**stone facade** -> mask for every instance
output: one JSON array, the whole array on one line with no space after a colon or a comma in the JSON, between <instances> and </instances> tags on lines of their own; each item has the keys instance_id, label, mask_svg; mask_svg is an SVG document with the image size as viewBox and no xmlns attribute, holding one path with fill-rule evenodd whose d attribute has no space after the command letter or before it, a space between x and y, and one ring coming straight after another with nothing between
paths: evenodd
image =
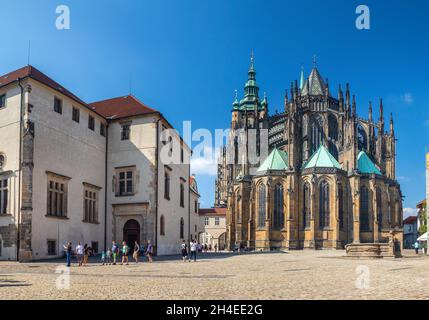
<instances>
[{"instance_id":1,"label":"stone facade","mask_svg":"<svg viewBox=\"0 0 429 320\"><path fill-rule=\"evenodd\" d=\"M253 57L242 101L235 100L232 108L231 137L218 162L218 178L216 182L216 207L227 207L227 242L230 248L238 244L257 250L319 248L341 249L350 243L387 243L391 229L396 228L395 237L402 242L402 194L395 176L396 141L392 116L388 133L384 128L383 104L380 99L379 121L374 121L370 102L368 120L357 117L355 96L351 96L348 83L344 95L340 85L337 99L332 96L328 82L324 81L315 65L306 81L302 72L300 86L296 80L291 86L290 95L286 94L283 112L269 116L267 98L259 100ZM250 143L256 145L256 154L261 153L261 146L268 145L270 156L256 164L250 162ZM256 132L256 141L244 140L244 148L240 136L251 136L251 131ZM268 140L262 140L264 130L268 131Z\"/></svg>"},{"instance_id":2,"label":"stone facade","mask_svg":"<svg viewBox=\"0 0 429 320\"><path fill-rule=\"evenodd\" d=\"M182 238L187 240L190 215L189 160L191 151L174 129L167 144L175 153L183 151L181 160L171 163L165 163L161 155L164 145L161 140L162 133L167 129L173 129L160 112L145 106L134 97L129 96L103 101L89 105L31 65L0 77L0 96L4 102L0 107L0 151L2 161L0 171L0 260L15 260L26 261L60 257L63 253L63 245L70 240L74 247L79 242L91 245L100 252L110 245L112 240L118 241L137 239L142 242L152 241L157 254L174 254L178 252ZM168 199L164 196L164 174L167 169L170 175L171 189ZM123 137L124 124L128 128L129 136ZM183 201L178 188L183 184ZM164 231L161 235L161 215L163 219Z\"/></svg>"}]
</instances>

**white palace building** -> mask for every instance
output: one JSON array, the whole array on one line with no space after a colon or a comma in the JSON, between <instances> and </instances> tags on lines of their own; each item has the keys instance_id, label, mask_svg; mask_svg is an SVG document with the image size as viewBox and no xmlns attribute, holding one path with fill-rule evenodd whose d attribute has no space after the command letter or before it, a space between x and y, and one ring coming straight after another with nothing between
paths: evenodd
<instances>
[{"instance_id":1,"label":"white palace building","mask_svg":"<svg viewBox=\"0 0 429 320\"><path fill-rule=\"evenodd\" d=\"M63 253L63 245L70 240L74 246L79 242L92 246L95 251L100 251L111 245L112 240L119 241L125 240L132 245L136 239L142 243L151 240L158 255L176 254L182 239L189 239L198 237L198 194L195 179L190 173L190 163L191 150L176 131L172 127L160 112L148 107L131 95L88 104L34 67L27 66L0 77L0 260L28 261L60 257ZM176 147L180 146L180 160L167 163L161 159L161 152L166 146L176 153Z\"/></svg>"}]
</instances>

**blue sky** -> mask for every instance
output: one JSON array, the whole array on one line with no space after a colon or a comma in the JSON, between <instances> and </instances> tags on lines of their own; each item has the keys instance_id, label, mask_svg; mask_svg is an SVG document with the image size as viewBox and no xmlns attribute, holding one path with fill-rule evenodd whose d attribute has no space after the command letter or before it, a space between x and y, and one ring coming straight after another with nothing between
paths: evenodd
<instances>
[{"instance_id":1,"label":"blue sky","mask_svg":"<svg viewBox=\"0 0 429 320\"><path fill-rule=\"evenodd\" d=\"M3 45L0 54L0 73L5 73L27 64L27 40L31 40L31 63L88 102L128 94L130 76L134 94L147 104L161 111L173 125L180 129L184 120L191 120L193 128L228 128L230 121L230 110L236 88L241 96L247 74L250 52L254 49L258 83L262 92L267 92L271 111L282 108L283 94L293 80L298 79L301 65L309 72L313 55L317 55L319 71L328 78L335 95L338 84L350 82L352 92L357 96L359 114L367 118L368 102L373 101L375 114L378 118L378 99L383 96L386 116L393 111L397 138L397 173L405 198L404 207L414 208L416 203L424 197L424 153L428 143L429 116L428 59L429 2L422 0L401 1L345 0L303 1L233 0L85 1L46 0L42 1L1 1L0 17L3 27L0 32ZM199 174L198 178L203 207L213 205L214 176ZM367 4L371 11L371 30L357 30L355 26L355 9L360 4ZM55 27L56 7L62 4L69 5L71 12L71 29L59 31Z\"/></svg>"}]
</instances>

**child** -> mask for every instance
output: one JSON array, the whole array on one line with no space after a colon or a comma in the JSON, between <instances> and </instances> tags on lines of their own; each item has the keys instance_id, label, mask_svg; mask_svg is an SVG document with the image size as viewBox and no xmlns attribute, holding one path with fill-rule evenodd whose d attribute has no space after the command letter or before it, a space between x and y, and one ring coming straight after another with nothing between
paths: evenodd
<instances>
[{"instance_id":1,"label":"child","mask_svg":"<svg viewBox=\"0 0 429 320\"><path fill-rule=\"evenodd\" d=\"M112 252L110 248L109 247L106 253L106 263L107 265L111 265L111 260Z\"/></svg>"},{"instance_id":2,"label":"child","mask_svg":"<svg viewBox=\"0 0 429 320\"><path fill-rule=\"evenodd\" d=\"M101 255L101 259L102 265L105 265L106 255L104 251L102 251Z\"/></svg>"}]
</instances>

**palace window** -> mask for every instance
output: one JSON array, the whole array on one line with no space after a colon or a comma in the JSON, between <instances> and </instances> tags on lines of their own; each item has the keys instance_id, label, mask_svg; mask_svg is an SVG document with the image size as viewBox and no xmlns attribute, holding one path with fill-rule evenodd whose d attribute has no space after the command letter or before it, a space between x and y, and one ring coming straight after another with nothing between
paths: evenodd
<instances>
[{"instance_id":1,"label":"palace window","mask_svg":"<svg viewBox=\"0 0 429 320\"><path fill-rule=\"evenodd\" d=\"M164 177L164 198L168 200L170 199L170 174L166 171L165 170Z\"/></svg>"},{"instance_id":2,"label":"palace window","mask_svg":"<svg viewBox=\"0 0 429 320\"><path fill-rule=\"evenodd\" d=\"M376 201L377 211L378 229L380 233L381 231L383 226L383 222L382 203L382 193L380 188L378 186L376 189Z\"/></svg>"},{"instance_id":3,"label":"palace window","mask_svg":"<svg viewBox=\"0 0 429 320\"><path fill-rule=\"evenodd\" d=\"M91 243L91 247L94 253L96 254L100 251L97 250L99 250L99 246L97 241L92 241Z\"/></svg>"},{"instance_id":4,"label":"palace window","mask_svg":"<svg viewBox=\"0 0 429 320\"><path fill-rule=\"evenodd\" d=\"M5 166L6 160L6 159L5 155L0 153L0 170L3 170Z\"/></svg>"},{"instance_id":5,"label":"palace window","mask_svg":"<svg viewBox=\"0 0 429 320\"><path fill-rule=\"evenodd\" d=\"M56 97L54 99L54 111L60 114L62 114L62 100Z\"/></svg>"},{"instance_id":6,"label":"palace window","mask_svg":"<svg viewBox=\"0 0 429 320\"><path fill-rule=\"evenodd\" d=\"M117 192L117 196L133 196L134 194L134 184L135 170L134 166L129 168L124 168L118 169L116 170L118 179Z\"/></svg>"},{"instance_id":7,"label":"palace window","mask_svg":"<svg viewBox=\"0 0 429 320\"><path fill-rule=\"evenodd\" d=\"M6 105L6 95L4 94L2 95L0 95L0 108L4 108Z\"/></svg>"},{"instance_id":8,"label":"palace window","mask_svg":"<svg viewBox=\"0 0 429 320\"><path fill-rule=\"evenodd\" d=\"M283 195L284 194L283 190L283 186L281 184L277 184L275 187L274 194L274 219L273 223L274 229L278 230L284 227L284 208L283 204L284 200Z\"/></svg>"},{"instance_id":9,"label":"palace window","mask_svg":"<svg viewBox=\"0 0 429 320\"><path fill-rule=\"evenodd\" d=\"M165 219L164 215L161 215L160 220L160 235L165 236Z\"/></svg>"},{"instance_id":10,"label":"palace window","mask_svg":"<svg viewBox=\"0 0 429 320\"><path fill-rule=\"evenodd\" d=\"M182 217L180 220L180 238L183 239L184 239L184 220Z\"/></svg>"},{"instance_id":11,"label":"palace window","mask_svg":"<svg viewBox=\"0 0 429 320\"><path fill-rule=\"evenodd\" d=\"M265 202L266 196L265 185L261 184L259 187L258 194L258 224L259 228L263 228L265 226L266 212L266 200Z\"/></svg>"},{"instance_id":12,"label":"palace window","mask_svg":"<svg viewBox=\"0 0 429 320\"><path fill-rule=\"evenodd\" d=\"M0 214L7 214L8 204L8 180L6 179L0 178Z\"/></svg>"},{"instance_id":13,"label":"palace window","mask_svg":"<svg viewBox=\"0 0 429 320\"><path fill-rule=\"evenodd\" d=\"M215 217L215 225L218 226L220 225L220 218L219 217Z\"/></svg>"},{"instance_id":14,"label":"palace window","mask_svg":"<svg viewBox=\"0 0 429 320\"><path fill-rule=\"evenodd\" d=\"M49 256L53 256L57 255L57 244L56 240L47 240L47 253Z\"/></svg>"},{"instance_id":15,"label":"palace window","mask_svg":"<svg viewBox=\"0 0 429 320\"><path fill-rule=\"evenodd\" d=\"M209 224L209 217L205 217L205 226L208 226Z\"/></svg>"},{"instance_id":16,"label":"palace window","mask_svg":"<svg viewBox=\"0 0 429 320\"><path fill-rule=\"evenodd\" d=\"M69 178L64 177L57 175L48 173L48 189L47 212L47 216L54 217L67 217L67 183Z\"/></svg>"},{"instance_id":17,"label":"palace window","mask_svg":"<svg viewBox=\"0 0 429 320\"><path fill-rule=\"evenodd\" d=\"M180 184L180 206L183 207L184 207L184 190L185 192L184 188L185 190L184 184L182 181Z\"/></svg>"},{"instance_id":18,"label":"palace window","mask_svg":"<svg viewBox=\"0 0 429 320\"><path fill-rule=\"evenodd\" d=\"M329 196L329 185L326 181L322 181L320 184L319 189L319 227L321 228L325 228L329 227L330 223L330 210L329 203L330 205Z\"/></svg>"},{"instance_id":19,"label":"palace window","mask_svg":"<svg viewBox=\"0 0 429 320\"><path fill-rule=\"evenodd\" d=\"M310 227L311 213L311 192L310 185L307 183L304 184L303 195L303 210L304 208L303 217L303 224L304 228L308 228Z\"/></svg>"},{"instance_id":20,"label":"palace window","mask_svg":"<svg viewBox=\"0 0 429 320\"><path fill-rule=\"evenodd\" d=\"M340 230L343 230L344 228L344 202L343 189L342 184L338 184L338 196L339 220L339 224Z\"/></svg>"},{"instance_id":21,"label":"palace window","mask_svg":"<svg viewBox=\"0 0 429 320\"><path fill-rule=\"evenodd\" d=\"M80 122L80 110L77 108L73 107L72 112L72 120L78 123Z\"/></svg>"},{"instance_id":22,"label":"palace window","mask_svg":"<svg viewBox=\"0 0 429 320\"><path fill-rule=\"evenodd\" d=\"M97 223L98 221L98 188L93 187L89 186L85 186L84 189L84 217L83 221L86 222L93 223Z\"/></svg>"},{"instance_id":23,"label":"palace window","mask_svg":"<svg viewBox=\"0 0 429 320\"><path fill-rule=\"evenodd\" d=\"M195 203L195 207L194 212L197 213L198 211L198 201L195 200L194 205Z\"/></svg>"},{"instance_id":24,"label":"palace window","mask_svg":"<svg viewBox=\"0 0 429 320\"><path fill-rule=\"evenodd\" d=\"M369 218L369 191L367 187L363 186L362 186L360 190L360 232L366 232L370 231Z\"/></svg>"},{"instance_id":25,"label":"palace window","mask_svg":"<svg viewBox=\"0 0 429 320\"><path fill-rule=\"evenodd\" d=\"M102 123L100 125L100 135L104 137L106 137L106 125Z\"/></svg>"},{"instance_id":26,"label":"palace window","mask_svg":"<svg viewBox=\"0 0 429 320\"><path fill-rule=\"evenodd\" d=\"M128 124L122 124L121 127L121 139L122 141L129 140L130 138L130 130L131 126L130 123L126 123Z\"/></svg>"},{"instance_id":27,"label":"palace window","mask_svg":"<svg viewBox=\"0 0 429 320\"><path fill-rule=\"evenodd\" d=\"M95 120L93 116L89 115L88 122L88 128L93 131L95 130Z\"/></svg>"}]
</instances>

